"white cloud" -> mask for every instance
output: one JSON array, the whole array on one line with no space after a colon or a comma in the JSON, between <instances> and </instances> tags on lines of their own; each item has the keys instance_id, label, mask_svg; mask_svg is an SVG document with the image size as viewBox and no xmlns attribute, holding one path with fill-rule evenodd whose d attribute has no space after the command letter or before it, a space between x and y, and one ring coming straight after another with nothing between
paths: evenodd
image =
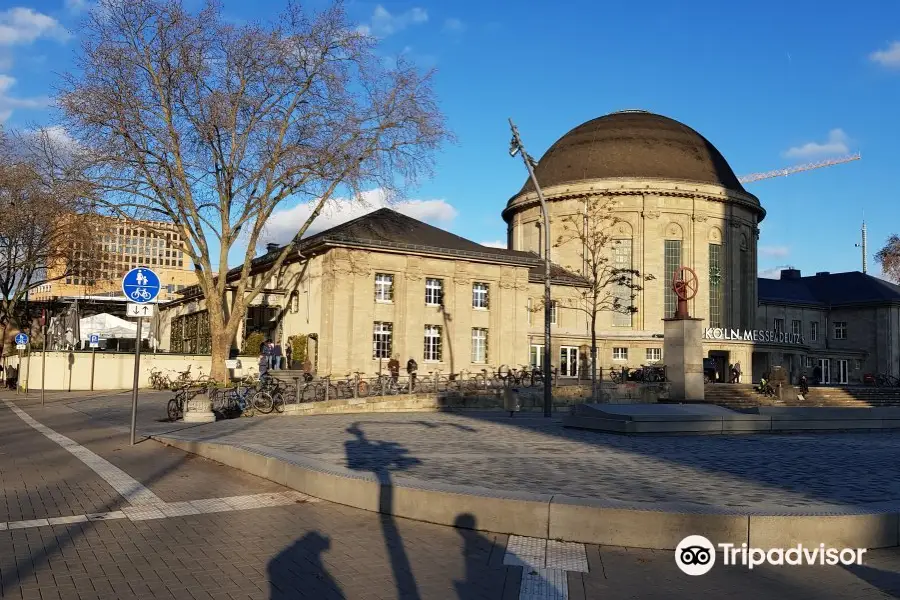
<instances>
[{"instance_id":1,"label":"white cloud","mask_svg":"<svg viewBox=\"0 0 900 600\"><path fill-rule=\"evenodd\" d=\"M759 246L758 251L760 255L771 258L786 258L790 253L790 248L786 246Z\"/></svg>"},{"instance_id":2,"label":"white cloud","mask_svg":"<svg viewBox=\"0 0 900 600\"><path fill-rule=\"evenodd\" d=\"M780 279L781 270L786 269L791 269L795 267L788 265L782 265L759 271L758 277L762 278L775 279Z\"/></svg>"},{"instance_id":3,"label":"white cloud","mask_svg":"<svg viewBox=\"0 0 900 600\"><path fill-rule=\"evenodd\" d=\"M22 7L15 7L0 13L0 46L8 46L29 44L40 38L49 38L64 42L72 36L56 19L28 8Z\"/></svg>"},{"instance_id":4,"label":"white cloud","mask_svg":"<svg viewBox=\"0 0 900 600\"><path fill-rule=\"evenodd\" d=\"M463 21L457 18L447 18L444 23L444 31L451 33L462 33L466 30L466 26Z\"/></svg>"},{"instance_id":5,"label":"white cloud","mask_svg":"<svg viewBox=\"0 0 900 600\"><path fill-rule=\"evenodd\" d=\"M360 199L337 198L327 203L324 209L306 232L306 236L312 235L374 211L386 207L416 219L435 225L445 224L453 221L458 213L454 207L442 199L421 200L417 199L397 202L391 202L386 193L381 189L374 189L362 193ZM313 206L312 202L277 211L273 214L266 226L261 245L270 242L285 243L291 239L310 216Z\"/></svg>"},{"instance_id":6,"label":"white cloud","mask_svg":"<svg viewBox=\"0 0 900 600\"><path fill-rule=\"evenodd\" d=\"M377 5L369 23L360 25L358 29L361 33L373 35L377 37L386 37L407 28L408 26L424 23L428 21L428 15L426 10L422 8L416 7L402 13L396 14L392 14L381 5Z\"/></svg>"},{"instance_id":7,"label":"white cloud","mask_svg":"<svg viewBox=\"0 0 900 600\"><path fill-rule=\"evenodd\" d=\"M91 4L88 0L65 0L64 4L65 4L66 9L73 13L79 13L88 10Z\"/></svg>"},{"instance_id":8,"label":"white cloud","mask_svg":"<svg viewBox=\"0 0 900 600\"><path fill-rule=\"evenodd\" d=\"M887 49L873 52L869 57L871 61L875 62L885 67L892 68L900 68L900 41L895 41L890 43Z\"/></svg>"},{"instance_id":9,"label":"white cloud","mask_svg":"<svg viewBox=\"0 0 900 600\"><path fill-rule=\"evenodd\" d=\"M828 135L828 139L823 143L809 142L800 146L792 147L784 153L785 157L790 158L811 158L829 155L845 154L849 152L848 144L849 139L845 132L839 128L831 130Z\"/></svg>"},{"instance_id":10,"label":"white cloud","mask_svg":"<svg viewBox=\"0 0 900 600\"><path fill-rule=\"evenodd\" d=\"M4 123L12 114L14 109L23 108L45 108L49 103L49 99L45 97L21 98L9 95L9 92L16 82L16 78L0 73L0 124Z\"/></svg>"},{"instance_id":11,"label":"white cloud","mask_svg":"<svg viewBox=\"0 0 900 600\"><path fill-rule=\"evenodd\" d=\"M481 242L480 241L480 245L493 248L506 249L508 244L504 241L498 240L493 241Z\"/></svg>"}]
</instances>

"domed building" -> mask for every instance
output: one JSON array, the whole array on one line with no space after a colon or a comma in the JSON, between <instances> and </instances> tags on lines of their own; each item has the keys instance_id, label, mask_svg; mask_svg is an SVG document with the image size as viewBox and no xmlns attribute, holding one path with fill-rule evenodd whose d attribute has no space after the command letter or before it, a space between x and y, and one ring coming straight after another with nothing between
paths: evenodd
<instances>
[{"instance_id":1,"label":"domed building","mask_svg":"<svg viewBox=\"0 0 900 600\"><path fill-rule=\"evenodd\" d=\"M722 154L702 134L671 118L633 109L602 116L575 127L551 146L534 168L547 202L551 232L552 364L561 379L590 379L590 319L582 304L586 286L583 242L565 232L566 225L588 227L587 218L602 209L610 219L608 258L616 268L637 270L648 279L637 294L619 285L612 293L635 311L601 311L598 316L598 366L605 370L667 362L663 352L663 319L674 316L677 300L671 286L674 272L684 265L696 272L699 289L688 305L689 315L703 320L703 363L713 379L726 380L730 363L741 363L745 382L781 365L795 382L802 371L824 383L854 383L867 372L900 375L900 287L858 272L803 277L793 268L783 271L779 280L757 278L758 228L766 213L757 197L745 190ZM489 248L385 208L306 238L264 294L253 299L235 346L241 348L245 339L302 337L310 341L307 356L315 373L339 378L348 373L383 374L392 362L416 361L420 376L469 378L505 366L541 365L543 354L544 231L539 200L530 180L507 202L501 213L508 227L508 249ZM177 353L200 347L209 334L202 294L194 287L163 307L162 347ZM276 245L254 260L254 271L265 269L280 250Z\"/></svg>"}]
</instances>

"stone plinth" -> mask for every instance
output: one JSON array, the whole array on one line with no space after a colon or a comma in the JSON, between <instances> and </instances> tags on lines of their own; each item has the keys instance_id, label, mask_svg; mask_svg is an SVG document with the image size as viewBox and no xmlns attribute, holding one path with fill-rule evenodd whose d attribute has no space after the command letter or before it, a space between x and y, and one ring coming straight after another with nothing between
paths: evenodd
<instances>
[{"instance_id":1,"label":"stone plinth","mask_svg":"<svg viewBox=\"0 0 900 600\"><path fill-rule=\"evenodd\" d=\"M214 422L216 417L212 410L211 402L206 394L199 394L186 402L183 422L203 423Z\"/></svg>"},{"instance_id":2,"label":"stone plinth","mask_svg":"<svg viewBox=\"0 0 900 600\"><path fill-rule=\"evenodd\" d=\"M688 400L704 400L702 332L702 319L689 318L681 319L664 319L664 355L667 377L670 383L669 400L679 401Z\"/></svg>"}]
</instances>

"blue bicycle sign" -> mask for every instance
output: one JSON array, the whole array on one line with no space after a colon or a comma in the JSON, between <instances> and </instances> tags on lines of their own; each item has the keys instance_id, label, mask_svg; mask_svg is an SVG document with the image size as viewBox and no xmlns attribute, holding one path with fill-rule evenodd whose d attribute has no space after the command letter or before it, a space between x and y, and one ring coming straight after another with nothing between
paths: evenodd
<instances>
[{"instance_id":1,"label":"blue bicycle sign","mask_svg":"<svg viewBox=\"0 0 900 600\"><path fill-rule=\"evenodd\" d=\"M23 346L27 344L29 339L27 334L22 333L18 333L15 337L15 343L19 346Z\"/></svg>"},{"instance_id":2,"label":"blue bicycle sign","mask_svg":"<svg viewBox=\"0 0 900 600\"><path fill-rule=\"evenodd\" d=\"M161 287L159 277L152 270L142 267L131 269L123 278L122 283L122 289L125 296L130 300L137 303L147 303L152 301L158 296Z\"/></svg>"}]
</instances>

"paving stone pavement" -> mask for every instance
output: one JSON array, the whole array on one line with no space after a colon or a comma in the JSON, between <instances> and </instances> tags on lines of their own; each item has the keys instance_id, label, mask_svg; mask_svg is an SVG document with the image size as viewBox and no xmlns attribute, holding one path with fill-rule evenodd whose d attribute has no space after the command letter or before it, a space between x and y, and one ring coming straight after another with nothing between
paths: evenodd
<instances>
[{"instance_id":1,"label":"paving stone pavement","mask_svg":"<svg viewBox=\"0 0 900 600\"><path fill-rule=\"evenodd\" d=\"M635 505L684 504L712 510L751 513L869 510L900 505L900 433L652 437L631 437L562 428L559 420L523 415L510 418L497 413L385 413L352 415L288 416L231 420L194 427L169 427L180 437L240 444L256 444L303 455L348 468L368 470L383 462L383 450L403 449L410 460L394 473L397 483L406 478L493 489L561 494L574 497L607 499ZM73 402L70 406L113 423L125 413L119 400L93 399ZM347 444L359 439L357 431L370 443L348 460ZM164 425L145 418L139 427L147 433L158 432Z\"/></svg>"},{"instance_id":2,"label":"paving stone pavement","mask_svg":"<svg viewBox=\"0 0 900 600\"><path fill-rule=\"evenodd\" d=\"M0 531L0 597L21 599L505 599L552 596L524 596L523 591L547 588L552 578L516 565L503 565L508 546L524 556L534 555L535 568L566 567L564 593L555 597L574 599L677 598L900 598L900 550L870 551L862 568L716 568L704 577L688 577L676 569L672 552L563 544L554 541L514 540L510 545L506 536L396 519L323 502L137 521L123 519ZM32 418L83 445L150 488L165 501L214 497L210 490L247 494L284 491L285 488L147 440L131 448L123 431L57 404L41 409L32 403L19 402ZM117 493L77 459L0 406L0 489L8 506L10 498L35 499L43 510L76 511L84 508L76 492L70 501L48 504L41 501L41 492L63 485L65 488L98 490L108 494L95 501L114 500ZM31 496L19 496L21 489L28 484L36 492ZM27 473L20 457L30 456ZM544 567L537 567L543 547Z\"/></svg>"}]
</instances>

